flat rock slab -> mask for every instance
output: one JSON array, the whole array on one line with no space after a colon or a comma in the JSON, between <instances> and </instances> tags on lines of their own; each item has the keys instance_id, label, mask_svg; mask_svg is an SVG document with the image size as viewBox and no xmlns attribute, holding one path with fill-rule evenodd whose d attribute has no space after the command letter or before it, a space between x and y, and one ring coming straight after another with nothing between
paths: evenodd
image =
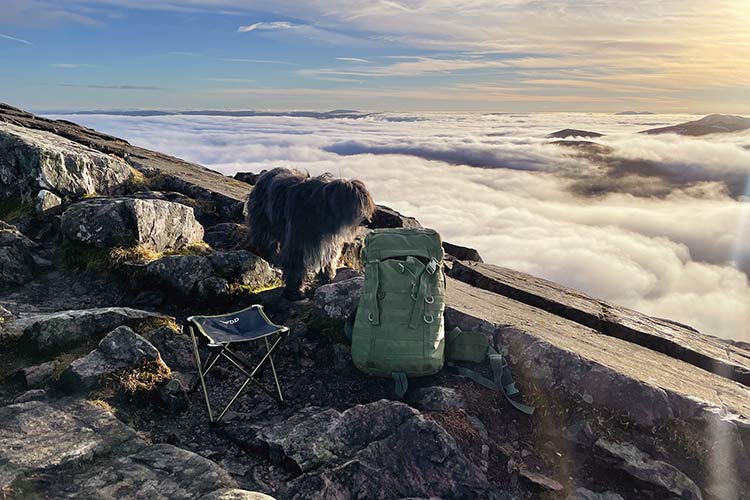
<instances>
[{"instance_id":1,"label":"flat rock slab","mask_svg":"<svg viewBox=\"0 0 750 500\"><path fill-rule=\"evenodd\" d=\"M626 416L632 421L646 428L656 425L672 426L676 421L690 429L689 441L704 435L713 451L706 461L738 482L735 491L746 491L740 498L750 498L750 479L745 472L750 466L750 419L750 388L682 361L633 343L609 336L575 322L495 293L473 287L448 277L445 318L447 329L458 326L462 329L481 331L496 338L502 347L507 350L512 364L514 377L524 386L533 384L551 398L568 400L566 404L587 405ZM685 457L670 457L670 462L678 466ZM711 477L710 471L706 471L702 478Z\"/></svg>"},{"instance_id":2,"label":"flat rock slab","mask_svg":"<svg viewBox=\"0 0 750 500\"><path fill-rule=\"evenodd\" d=\"M123 307L111 307L62 311L31 316L15 320L4 326L1 337L17 337L23 348L36 353L45 353L58 351L66 346L74 344L93 338L100 338L119 326L129 324L143 320L156 318L165 319L169 317L156 313Z\"/></svg>"},{"instance_id":3,"label":"flat rock slab","mask_svg":"<svg viewBox=\"0 0 750 500\"><path fill-rule=\"evenodd\" d=\"M7 197L22 197L29 201L33 200L41 189L48 189L60 195L76 198L88 195L109 193L132 178L133 172L130 166L121 159L101 152L52 133L17 126L0 120L0 195Z\"/></svg>"},{"instance_id":4,"label":"flat rock slab","mask_svg":"<svg viewBox=\"0 0 750 500\"><path fill-rule=\"evenodd\" d=\"M0 121L24 127L53 133L97 151L124 159L135 168L148 175L157 174L162 178L162 188L181 192L191 197L213 203L220 215L239 221L242 217L242 206L250 190L250 185L199 165L184 160L129 144L128 142L67 121L46 119L7 105L0 103Z\"/></svg>"},{"instance_id":5,"label":"flat rock slab","mask_svg":"<svg viewBox=\"0 0 750 500\"><path fill-rule=\"evenodd\" d=\"M484 474L464 456L451 436L435 422L426 419L417 411L402 403L384 400L368 404L355 406L341 413L333 409L323 410L309 409L279 424L260 430L255 438L269 449L272 460L294 465L303 474L289 483L280 496L291 499L366 499L420 497L465 498L504 498L501 494L492 492Z\"/></svg>"},{"instance_id":6,"label":"flat rock slab","mask_svg":"<svg viewBox=\"0 0 750 500\"><path fill-rule=\"evenodd\" d=\"M544 310L594 329L604 334L632 342L681 360L730 379L750 386L750 344L725 340L702 334L692 328L670 321L651 317L626 308L595 299L573 289L523 273L488 264L472 262L456 262L449 274L453 277L477 287L485 289ZM737 332L739 338L742 332Z\"/></svg>"},{"instance_id":7,"label":"flat rock slab","mask_svg":"<svg viewBox=\"0 0 750 500\"><path fill-rule=\"evenodd\" d=\"M210 496L216 492L225 492L230 488L236 487L236 483L227 472L214 462L192 452L167 444L155 444L133 454L120 457L98 466L91 467L73 475L67 483L60 486L56 493L57 498L84 498L94 500L139 500L143 499L166 500L195 500L207 498L223 498L219 496ZM228 499L236 498L240 499L253 497L227 496Z\"/></svg>"},{"instance_id":8,"label":"flat rock slab","mask_svg":"<svg viewBox=\"0 0 750 500\"><path fill-rule=\"evenodd\" d=\"M80 400L70 401L64 400L58 403L35 401L9 405L0 409L0 489L10 486L15 480L36 472L51 470L58 467L78 464L91 460L97 456L121 450L133 450L145 446L133 430L115 418L112 414L97 407L89 402Z\"/></svg>"},{"instance_id":9,"label":"flat rock slab","mask_svg":"<svg viewBox=\"0 0 750 500\"><path fill-rule=\"evenodd\" d=\"M156 199L144 199L118 197L87 199L71 205L63 214L61 220L61 231L69 240L100 248L107 248L145 246L157 252L184 247L192 243L202 241L204 232L202 226L196 219L192 208L179 203Z\"/></svg>"}]
</instances>

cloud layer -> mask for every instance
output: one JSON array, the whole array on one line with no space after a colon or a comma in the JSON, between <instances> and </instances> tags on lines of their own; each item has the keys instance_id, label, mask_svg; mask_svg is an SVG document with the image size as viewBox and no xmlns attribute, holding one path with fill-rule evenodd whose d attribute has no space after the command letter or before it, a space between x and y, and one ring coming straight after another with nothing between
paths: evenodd
<instances>
[{"instance_id":1,"label":"cloud layer","mask_svg":"<svg viewBox=\"0 0 750 500\"><path fill-rule=\"evenodd\" d=\"M68 117L133 142L206 165L227 174L283 166L364 179L379 203L389 205L440 231L446 240L478 248L486 261L547 278L644 312L690 324L707 333L750 341L750 258L747 220L750 206L733 192L735 179L748 176L750 133L696 139L673 136L641 136L633 133L644 128L687 121L693 116L621 116L586 114L374 114L353 118L324 120L286 116L229 117L197 116L133 117L96 115ZM600 141L611 154L604 159L575 147L551 144L546 134L567 127L607 133ZM599 183L596 191L580 189L582 183ZM657 185L650 193L643 186Z\"/></svg>"}]
</instances>

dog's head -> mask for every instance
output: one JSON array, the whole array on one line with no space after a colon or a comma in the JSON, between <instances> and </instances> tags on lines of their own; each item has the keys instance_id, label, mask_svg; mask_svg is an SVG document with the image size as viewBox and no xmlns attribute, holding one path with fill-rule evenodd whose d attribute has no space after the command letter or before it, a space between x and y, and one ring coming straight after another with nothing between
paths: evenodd
<instances>
[{"instance_id":1,"label":"dog's head","mask_svg":"<svg viewBox=\"0 0 750 500\"><path fill-rule=\"evenodd\" d=\"M337 213L350 215L350 225L365 225L370 222L374 214L376 207L375 203L372 198L364 183L358 180L335 180L330 182L329 187L331 195L329 199L331 209Z\"/></svg>"}]
</instances>

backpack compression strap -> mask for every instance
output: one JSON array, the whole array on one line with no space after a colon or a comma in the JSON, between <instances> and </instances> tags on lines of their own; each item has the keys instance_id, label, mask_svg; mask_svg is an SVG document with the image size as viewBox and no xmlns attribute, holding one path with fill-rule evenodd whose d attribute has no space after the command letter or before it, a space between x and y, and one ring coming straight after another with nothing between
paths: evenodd
<instances>
[{"instance_id":1,"label":"backpack compression strap","mask_svg":"<svg viewBox=\"0 0 750 500\"><path fill-rule=\"evenodd\" d=\"M501 391L512 406L518 410L529 415L533 414L535 408L517 401L510 397L519 393L511 374L507 360L490 345L486 337L478 332L462 332L457 326L447 335L447 351L446 355L449 360L446 364L457 374L468 378L492 390ZM485 358L489 358L494 380L491 380L472 370L457 365L452 361L482 362Z\"/></svg>"}]
</instances>

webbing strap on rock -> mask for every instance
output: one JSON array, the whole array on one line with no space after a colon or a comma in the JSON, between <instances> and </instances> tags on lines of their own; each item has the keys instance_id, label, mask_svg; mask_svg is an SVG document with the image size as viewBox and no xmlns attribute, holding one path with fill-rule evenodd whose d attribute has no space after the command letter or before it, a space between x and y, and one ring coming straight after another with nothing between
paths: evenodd
<instances>
[{"instance_id":1,"label":"webbing strap on rock","mask_svg":"<svg viewBox=\"0 0 750 500\"><path fill-rule=\"evenodd\" d=\"M491 347L486 337L478 332L462 332L459 328L455 328L447 335L447 353L448 361L446 365L457 374L470 379L490 389L502 392L510 404L519 411L531 415L534 411L534 407L516 401L510 397L519 394L512 377L508 363L504 356ZM485 357L489 359L494 381L472 370L457 365L452 361L459 361L482 362Z\"/></svg>"},{"instance_id":2,"label":"webbing strap on rock","mask_svg":"<svg viewBox=\"0 0 750 500\"><path fill-rule=\"evenodd\" d=\"M408 388L408 380L406 374L403 372L392 372L392 376L394 380L395 385L394 389L395 389L396 396L400 399L402 399L406 392Z\"/></svg>"}]
</instances>

